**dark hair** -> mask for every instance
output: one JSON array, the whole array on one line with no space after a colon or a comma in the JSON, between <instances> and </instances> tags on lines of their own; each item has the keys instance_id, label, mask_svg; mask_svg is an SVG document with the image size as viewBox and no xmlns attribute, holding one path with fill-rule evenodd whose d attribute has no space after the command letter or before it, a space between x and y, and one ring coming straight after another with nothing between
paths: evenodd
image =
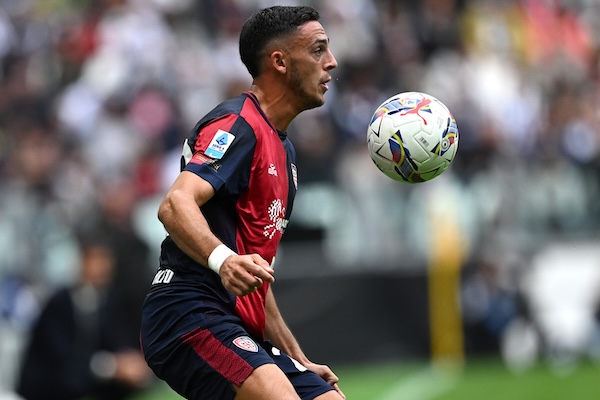
<instances>
[{"instance_id":1,"label":"dark hair","mask_svg":"<svg viewBox=\"0 0 600 400\"><path fill-rule=\"evenodd\" d=\"M84 251L90 248L94 248L99 247L110 249L112 246L112 242L110 237L110 233L107 232L99 226L91 226L87 227L83 227L76 230L76 239L81 251Z\"/></svg>"},{"instance_id":2,"label":"dark hair","mask_svg":"<svg viewBox=\"0 0 600 400\"><path fill-rule=\"evenodd\" d=\"M242 62L244 63L253 79L260 74L260 60L262 52L273 39L283 37L293 32L301 25L309 21L318 21L320 17L319 13L313 8L308 6L274 6L260 10L252 15L244 24L241 30L239 44L239 50Z\"/></svg>"}]
</instances>

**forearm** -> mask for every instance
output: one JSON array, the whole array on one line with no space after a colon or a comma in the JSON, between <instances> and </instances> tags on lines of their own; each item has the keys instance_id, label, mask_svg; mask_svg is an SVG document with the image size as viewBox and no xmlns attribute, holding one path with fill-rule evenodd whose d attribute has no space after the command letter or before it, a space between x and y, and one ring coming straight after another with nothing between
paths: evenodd
<instances>
[{"instance_id":1,"label":"forearm","mask_svg":"<svg viewBox=\"0 0 600 400\"><path fill-rule=\"evenodd\" d=\"M211 184L192 173L184 171L179 176L163 200L159 208L158 217L173 240L181 250L200 264L208 267L219 274L224 287L236 296L243 296L253 292L265 282L274 282L273 271L265 260L257 254L239 255L225 246L217 247L223 243L212 231L200 208L204 204L214 195L214 190Z\"/></svg>"},{"instance_id":2,"label":"forearm","mask_svg":"<svg viewBox=\"0 0 600 400\"><path fill-rule=\"evenodd\" d=\"M285 322L281 314L280 313L271 288L268 289L265 307L267 319L266 322L265 335L267 339L271 341L273 345L292 357L303 365L310 363L310 361L304 353L295 337Z\"/></svg>"},{"instance_id":3,"label":"forearm","mask_svg":"<svg viewBox=\"0 0 600 400\"><path fill-rule=\"evenodd\" d=\"M334 388L337 393L345 400L345 397L337 385L339 379L328 366L314 363L307 358L296 339L288 327L280 313L275 300L271 287L269 287L265 303L266 319L265 337L272 342L274 346L286 353L305 367L318 375Z\"/></svg>"}]
</instances>

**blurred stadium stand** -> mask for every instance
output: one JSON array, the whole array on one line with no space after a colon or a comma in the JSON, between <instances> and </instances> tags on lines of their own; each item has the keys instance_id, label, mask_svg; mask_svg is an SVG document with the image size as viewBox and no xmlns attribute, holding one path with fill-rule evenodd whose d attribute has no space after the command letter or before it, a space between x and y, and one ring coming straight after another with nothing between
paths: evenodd
<instances>
[{"instance_id":1,"label":"blurred stadium stand","mask_svg":"<svg viewBox=\"0 0 600 400\"><path fill-rule=\"evenodd\" d=\"M455 299L462 313L465 354L503 353L516 367L526 366L530 359L514 359L514 348L529 348L531 357L549 358L560 366L580 357L600 357L597 273L600 263L593 250L600 238L600 2L592 0L548 1L536 0L386 0L306 1L319 9L340 66L335 72L325 106L302 114L289 129L298 154L299 190L291 222L277 262L277 292L287 319L311 356L322 361L430 356L429 313L427 276L436 224L431 212L450 215L457 233L455 250L462 261L460 290ZM237 55L237 35L242 22L253 10L276 2L260 0L0 0L0 345L0 393L11 391L30 324L52 291L74 280L78 258L75 233L101 221L107 206L128 221L123 228L148 246L140 279L153 272L164 231L156 219L157 202L177 174L181 142L190 127L218 101L248 88L249 78ZM366 153L365 130L374 108L391 94L414 90L430 93L444 102L456 116L461 136L457 160L445 174L428 184L408 186L391 181L378 172ZM570 293L588 294L579 308L578 332L561 334L560 324L544 320L540 310L547 305L566 306ZM111 200L107 190L124 183L135 189L133 205L125 198ZM553 286L554 277L573 291L535 290ZM556 302L537 302L539 293Z\"/></svg>"}]
</instances>

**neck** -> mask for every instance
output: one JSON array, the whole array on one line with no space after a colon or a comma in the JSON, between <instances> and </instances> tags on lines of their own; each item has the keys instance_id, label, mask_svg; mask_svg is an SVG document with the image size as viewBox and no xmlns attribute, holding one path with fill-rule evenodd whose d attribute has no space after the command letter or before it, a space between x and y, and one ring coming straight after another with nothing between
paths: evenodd
<instances>
[{"instance_id":1,"label":"neck","mask_svg":"<svg viewBox=\"0 0 600 400\"><path fill-rule=\"evenodd\" d=\"M264 90L258 85L253 83L250 90L257 98L261 108L269 120L277 129L283 132L287 131L288 127L291 122L299 113L294 107L293 103L290 103L289 97L286 97L284 90L271 90L271 86L268 92Z\"/></svg>"}]
</instances>

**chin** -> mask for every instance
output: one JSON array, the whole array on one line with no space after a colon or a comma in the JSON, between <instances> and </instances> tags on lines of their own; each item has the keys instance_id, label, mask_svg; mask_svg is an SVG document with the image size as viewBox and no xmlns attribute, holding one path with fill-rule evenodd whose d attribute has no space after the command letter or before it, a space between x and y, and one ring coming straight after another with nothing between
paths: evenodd
<instances>
[{"instance_id":1,"label":"chin","mask_svg":"<svg viewBox=\"0 0 600 400\"><path fill-rule=\"evenodd\" d=\"M312 100L307 108L308 109L316 108L321 106L324 105L325 101L324 97L322 96L312 99Z\"/></svg>"},{"instance_id":2,"label":"chin","mask_svg":"<svg viewBox=\"0 0 600 400\"><path fill-rule=\"evenodd\" d=\"M321 106L325 103L324 94L316 93L312 95L305 94L301 99L301 102L303 105L302 109L305 110L313 109Z\"/></svg>"}]
</instances>

